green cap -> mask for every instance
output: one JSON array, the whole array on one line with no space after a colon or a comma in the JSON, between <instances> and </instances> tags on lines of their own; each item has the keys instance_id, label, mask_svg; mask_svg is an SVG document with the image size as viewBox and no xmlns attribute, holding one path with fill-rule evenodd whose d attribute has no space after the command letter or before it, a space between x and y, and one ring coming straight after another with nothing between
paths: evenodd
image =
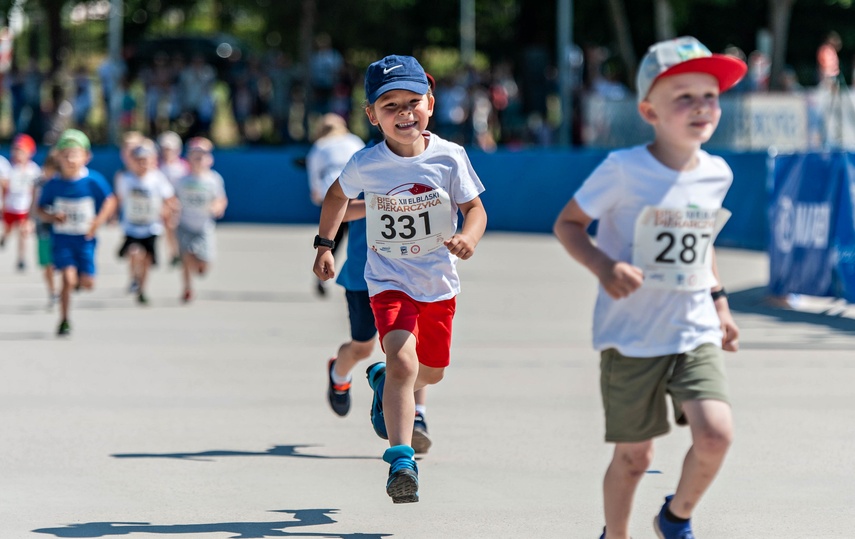
<instances>
[{"instance_id":1,"label":"green cap","mask_svg":"<svg viewBox=\"0 0 855 539\"><path fill-rule=\"evenodd\" d=\"M61 150L69 148L82 148L86 150L90 150L90 142L86 134L79 130L75 129L67 129L62 132L55 145L56 149Z\"/></svg>"}]
</instances>

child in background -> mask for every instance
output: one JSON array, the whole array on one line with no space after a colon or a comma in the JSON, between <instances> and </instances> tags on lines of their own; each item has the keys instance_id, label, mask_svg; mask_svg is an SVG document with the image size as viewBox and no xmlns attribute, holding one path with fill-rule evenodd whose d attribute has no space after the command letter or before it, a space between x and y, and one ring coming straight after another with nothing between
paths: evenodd
<instances>
[{"instance_id":1,"label":"child in background","mask_svg":"<svg viewBox=\"0 0 855 539\"><path fill-rule=\"evenodd\" d=\"M101 174L86 168L91 156L89 139L82 131L67 128L60 136L54 146L58 153L59 176L46 182L42 189L38 204L38 217L52 225L52 257L55 268L62 273L63 280L60 304L60 322L57 333L61 336L69 335L71 331L69 320L71 291L79 286L90 291L94 286L96 272L95 253L97 243L96 232L112 215L116 208L116 201L110 186Z\"/></svg>"},{"instance_id":2,"label":"child in background","mask_svg":"<svg viewBox=\"0 0 855 539\"><path fill-rule=\"evenodd\" d=\"M32 137L26 134L19 134L13 139L11 147L11 161L8 168L0 166L0 183L3 193L3 220L4 226L0 242L0 246L4 246L8 237L15 228L18 232L17 269L22 272L26 269L25 254L26 242L30 232L30 211L33 205L35 184L41 174L40 168L32 159L36 151L36 144Z\"/></svg>"},{"instance_id":3,"label":"child in background","mask_svg":"<svg viewBox=\"0 0 855 539\"><path fill-rule=\"evenodd\" d=\"M47 156L41 168L41 176L36 183L34 195L33 206L31 213L34 218L35 231L37 240L37 248L38 264L42 268L48 295L48 310L52 309L59 299L55 282L55 274L51 251L52 247L51 235L52 227L50 223L45 222L39 217L38 202L44 185L59 173L58 153L57 149L52 149Z\"/></svg>"},{"instance_id":4,"label":"child in background","mask_svg":"<svg viewBox=\"0 0 855 539\"><path fill-rule=\"evenodd\" d=\"M130 171L119 174L115 185L117 201L121 210L121 222L125 235L125 240L119 251L119 257L128 257L133 282L137 284L137 302L145 305L149 300L144 292L150 267L157 264L156 249L156 239L164 230L164 221L166 217L177 211L177 202L173 188L165 176L157 169L157 154L154 142L149 139L144 139L131 151L129 163Z\"/></svg>"},{"instance_id":5,"label":"child in background","mask_svg":"<svg viewBox=\"0 0 855 539\"><path fill-rule=\"evenodd\" d=\"M323 203L318 233L313 244L317 250L313 271L323 281L335 275L332 238L345 215L349 200L365 193L368 257L365 273L374 318L387 361L369 366L368 381L374 392L371 416L374 432L390 441L383 458L390 466L385 490L395 503L418 502L419 481L412 440L415 411L414 391L441 380L450 361L451 328L460 286L456 268L457 259L470 259L485 230L487 217L479 195L484 189L462 147L444 140L426 130L435 102L425 71L414 57L391 55L369 65L365 78L367 119L384 133L384 142L356 153L328 191ZM464 217L463 229L457 233L458 209Z\"/></svg>"},{"instance_id":6,"label":"child in background","mask_svg":"<svg viewBox=\"0 0 855 539\"><path fill-rule=\"evenodd\" d=\"M213 144L209 139L202 137L194 137L187 142L187 157L190 167L190 173L179 181L176 189L180 208L180 215L176 232L182 264L183 300L186 304L193 299L192 274L204 275L216 256L215 221L223 216L228 204L223 178L213 169Z\"/></svg>"},{"instance_id":7,"label":"child in background","mask_svg":"<svg viewBox=\"0 0 855 539\"><path fill-rule=\"evenodd\" d=\"M186 160L181 157L183 146L182 138L174 131L164 131L157 137L157 143L159 150L159 166L160 170L172 184L173 188L177 187L178 181L189 173L189 166ZM175 231L178 219L178 214L174 213L166 217L165 224L165 236L171 265L176 266L180 263L180 259Z\"/></svg>"},{"instance_id":8,"label":"child in background","mask_svg":"<svg viewBox=\"0 0 855 539\"><path fill-rule=\"evenodd\" d=\"M732 172L724 160L700 149L713 135L721 116L719 94L735 85L746 73L746 64L735 57L713 54L695 38L685 37L654 44L643 58L637 76L639 115L655 129L652 144L611 152L604 162L590 175L559 215L553 231L570 255L599 278L600 286L594 314L594 346L601 354L601 390L606 418L606 441L615 444L613 457L604 478L605 528L601 539L628 539L631 507L637 486L652 462L654 438L669 432L666 396L671 395L676 423L690 426L693 443L682 465L682 473L674 495L667 496L653 526L660 539L693 539L690 517L723 463L733 432L722 350L737 351L738 333L717 270L712 243L724 219L721 204L732 181ZM599 222L596 245L587 235L587 226L596 218Z\"/></svg>"}]
</instances>

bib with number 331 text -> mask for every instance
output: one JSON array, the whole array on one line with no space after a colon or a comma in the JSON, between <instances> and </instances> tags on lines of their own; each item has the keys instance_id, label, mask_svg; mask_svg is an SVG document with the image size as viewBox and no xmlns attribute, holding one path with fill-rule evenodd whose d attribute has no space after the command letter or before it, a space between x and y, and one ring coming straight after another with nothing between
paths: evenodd
<instances>
[{"instance_id":1,"label":"bib with number 331 text","mask_svg":"<svg viewBox=\"0 0 855 539\"><path fill-rule=\"evenodd\" d=\"M716 283L712 270L712 246L716 236L732 213L725 209L679 208L665 208L646 206L641 212L636 222L632 258L632 263L644 272L644 287L683 291L696 291L711 287Z\"/></svg>"},{"instance_id":2,"label":"bib with number 331 text","mask_svg":"<svg viewBox=\"0 0 855 539\"><path fill-rule=\"evenodd\" d=\"M409 258L423 256L440 248L445 248L443 243L454 235L451 202L448 193L440 188L415 194L407 193L388 195L366 193L366 236L369 248L381 255L390 258Z\"/></svg>"}]
</instances>

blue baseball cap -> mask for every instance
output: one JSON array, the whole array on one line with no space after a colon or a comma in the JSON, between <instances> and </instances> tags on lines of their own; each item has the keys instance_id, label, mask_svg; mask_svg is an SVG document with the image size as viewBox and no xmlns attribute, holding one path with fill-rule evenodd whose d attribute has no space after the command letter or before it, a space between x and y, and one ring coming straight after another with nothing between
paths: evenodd
<instances>
[{"instance_id":1,"label":"blue baseball cap","mask_svg":"<svg viewBox=\"0 0 855 539\"><path fill-rule=\"evenodd\" d=\"M369 104L373 104L382 94L392 90L406 90L423 95L428 93L430 86L426 73L417 60L410 56L390 55L370 65L366 71L365 80L365 93Z\"/></svg>"}]
</instances>

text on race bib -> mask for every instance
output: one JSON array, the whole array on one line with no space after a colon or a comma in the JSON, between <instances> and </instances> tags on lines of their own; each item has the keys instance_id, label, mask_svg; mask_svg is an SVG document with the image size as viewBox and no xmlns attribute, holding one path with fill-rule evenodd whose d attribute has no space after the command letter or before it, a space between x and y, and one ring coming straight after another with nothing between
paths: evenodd
<instances>
[{"instance_id":1,"label":"text on race bib","mask_svg":"<svg viewBox=\"0 0 855 539\"><path fill-rule=\"evenodd\" d=\"M684 291L693 291L711 287L716 282L712 270L712 246L716 236L731 215L727 209L681 208L662 208L647 206L641 212L636 222L632 259L632 263L644 272L644 287Z\"/></svg>"},{"instance_id":2,"label":"text on race bib","mask_svg":"<svg viewBox=\"0 0 855 539\"><path fill-rule=\"evenodd\" d=\"M438 189L417 194L382 195L370 193L366 197L366 236L370 249L386 257L393 258L419 257L444 247L443 243L453 235L454 228L450 197L444 190Z\"/></svg>"},{"instance_id":3,"label":"text on race bib","mask_svg":"<svg viewBox=\"0 0 855 539\"><path fill-rule=\"evenodd\" d=\"M65 214L64 222L52 224L55 233L71 235L86 235L90 230L95 217L95 203L93 198L89 197L71 199L63 198L59 198L55 199L53 206L55 214Z\"/></svg>"}]
</instances>

